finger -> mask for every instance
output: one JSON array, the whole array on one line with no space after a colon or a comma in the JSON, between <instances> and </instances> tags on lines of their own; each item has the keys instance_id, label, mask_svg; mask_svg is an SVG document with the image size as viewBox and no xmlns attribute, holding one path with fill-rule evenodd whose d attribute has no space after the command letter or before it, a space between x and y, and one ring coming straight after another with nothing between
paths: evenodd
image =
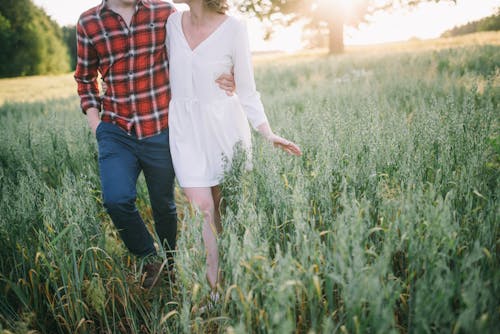
<instances>
[{"instance_id":1,"label":"finger","mask_svg":"<svg viewBox=\"0 0 500 334\"><path fill-rule=\"evenodd\" d=\"M234 90L234 83L232 81L224 80L219 80L221 81L217 81L217 83L221 88L230 90Z\"/></svg>"},{"instance_id":2,"label":"finger","mask_svg":"<svg viewBox=\"0 0 500 334\"><path fill-rule=\"evenodd\" d=\"M290 143L289 146L293 151L301 153L301 151L299 147L294 143Z\"/></svg>"},{"instance_id":3,"label":"finger","mask_svg":"<svg viewBox=\"0 0 500 334\"><path fill-rule=\"evenodd\" d=\"M219 83L219 87L224 90L232 90L233 86L229 84L225 83Z\"/></svg>"},{"instance_id":4,"label":"finger","mask_svg":"<svg viewBox=\"0 0 500 334\"><path fill-rule=\"evenodd\" d=\"M302 153L300 149L295 143L291 142L285 141L285 143L281 144L282 149L291 154L298 156L302 155Z\"/></svg>"},{"instance_id":5,"label":"finger","mask_svg":"<svg viewBox=\"0 0 500 334\"><path fill-rule=\"evenodd\" d=\"M234 93L234 87L229 86L219 85L219 88L226 92L226 93L228 96L232 96Z\"/></svg>"},{"instance_id":6,"label":"finger","mask_svg":"<svg viewBox=\"0 0 500 334\"><path fill-rule=\"evenodd\" d=\"M300 156L302 155L302 151L301 151L300 147L299 147L296 145L294 145L293 150L295 154L295 155Z\"/></svg>"},{"instance_id":7,"label":"finger","mask_svg":"<svg viewBox=\"0 0 500 334\"><path fill-rule=\"evenodd\" d=\"M301 150L299 150L301 149L297 147L297 148L292 149L293 154L297 156L301 156L302 154Z\"/></svg>"},{"instance_id":8,"label":"finger","mask_svg":"<svg viewBox=\"0 0 500 334\"><path fill-rule=\"evenodd\" d=\"M298 156L298 153L293 150L294 149L288 148L284 150L289 154L293 155Z\"/></svg>"},{"instance_id":9,"label":"finger","mask_svg":"<svg viewBox=\"0 0 500 334\"><path fill-rule=\"evenodd\" d=\"M288 147L290 146L283 144L285 143L279 142L274 144L276 145L275 146L283 150L288 152L290 148Z\"/></svg>"},{"instance_id":10,"label":"finger","mask_svg":"<svg viewBox=\"0 0 500 334\"><path fill-rule=\"evenodd\" d=\"M294 146L292 145L296 145L294 143L283 138L279 141L283 144L282 145L289 147Z\"/></svg>"},{"instance_id":11,"label":"finger","mask_svg":"<svg viewBox=\"0 0 500 334\"><path fill-rule=\"evenodd\" d=\"M273 142L277 145L278 145L283 148L289 147L290 143L289 141L282 139L278 139Z\"/></svg>"},{"instance_id":12,"label":"finger","mask_svg":"<svg viewBox=\"0 0 500 334\"><path fill-rule=\"evenodd\" d=\"M294 146L290 146L290 145L286 147L287 152L288 152L294 155L300 155L300 153L301 153L299 148Z\"/></svg>"},{"instance_id":13,"label":"finger","mask_svg":"<svg viewBox=\"0 0 500 334\"><path fill-rule=\"evenodd\" d=\"M233 77L231 74L229 74L223 73L225 74L221 74L216 80L217 81L232 81Z\"/></svg>"}]
</instances>

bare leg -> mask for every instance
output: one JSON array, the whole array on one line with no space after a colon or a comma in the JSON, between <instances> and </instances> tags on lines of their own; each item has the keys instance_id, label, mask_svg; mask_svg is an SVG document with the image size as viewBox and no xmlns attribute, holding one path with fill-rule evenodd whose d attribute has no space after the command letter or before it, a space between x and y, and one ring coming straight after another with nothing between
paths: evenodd
<instances>
[{"instance_id":1,"label":"bare leg","mask_svg":"<svg viewBox=\"0 0 500 334\"><path fill-rule=\"evenodd\" d=\"M207 188L184 188L184 191L191 204L198 208L202 213L204 217L204 221L202 230L202 234L205 245L207 256L206 260L207 266L207 278L212 289L215 289L218 282L218 271L219 263L217 243L217 229L214 222L215 216L215 206L211 188L205 187Z\"/></svg>"},{"instance_id":2,"label":"bare leg","mask_svg":"<svg viewBox=\"0 0 500 334\"><path fill-rule=\"evenodd\" d=\"M218 234L222 233L221 216L221 211L223 208L222 198L222 194L219 186L215 186L211 188L211 191L214 203L214 223Z\"/></svg>"},{"instance_id":3,"label":"bare leg","mask_svg":"<svg viewBox=\"0 0 500 334\"><path fill-rule=\"evenodd\" d=\"M224 211L224 199L223 199L221 190L219 186L215 186L211 188L214 201L214 208L215 210L214 221L217 232L217 234L221 234L223 229L222 227L221 220L221 216ZM222 283L222 274L219 269L218 276L218 283Z\"/></svg>"}]
</instances>

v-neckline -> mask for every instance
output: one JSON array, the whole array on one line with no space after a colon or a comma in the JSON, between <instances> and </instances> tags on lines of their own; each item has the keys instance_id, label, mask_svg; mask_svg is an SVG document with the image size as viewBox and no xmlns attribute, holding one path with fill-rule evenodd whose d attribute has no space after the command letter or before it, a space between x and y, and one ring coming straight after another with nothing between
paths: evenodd
<instances>
[{"instance_id":1,"label":"v-neckline","mask_svg":"<svg viewBox=\"0 0 500 334\"><path fill-rule=\"evenodd\" d=\"M226 18L204 39L200 42L193 48L191 47L189 43L186 35L183 28L183 18L184 14L186 11L182 12L181 13L179 23L181 33L188 49L193 53L197 50L204 44L222 28L229 19L229 16L226 16Z\"/></svg>"}]
</instances>

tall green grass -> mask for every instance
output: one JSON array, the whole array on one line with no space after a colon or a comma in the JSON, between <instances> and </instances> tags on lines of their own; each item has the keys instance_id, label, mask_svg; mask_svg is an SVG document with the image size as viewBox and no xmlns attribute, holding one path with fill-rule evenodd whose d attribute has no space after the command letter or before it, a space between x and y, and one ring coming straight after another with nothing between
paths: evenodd
<instances>
[{"instance_id":1,"label":"tall green grass","mask_svg":"<svg viewBox=\"0 0 500 334\"><path fill-rule=\"evenodd\" d=\"M222 302L206 315L191 311L203 304L210 290L205 278L200 218L193 214L179 193L180 224L177 257L177 283L145 292L138 286L139 262L127 253L102 208L94 139L87 129L75 98L28 104L4 104L0 110L0 184L1 188L0 209L0 327L6 332L88 333L191 333L399 333L496 333L500 327L500 158L499 67L499 46L485 45L404 53L355 53L337 57L294 58L257 66L257 83L274 130L299 143L304 153L300 159L287 156L254 137L253 172L243 172L239 160L222 186L227 205L223 219L224 231L220 239L221 267L224 277ZM151 224L146 187L140 179L138 204L147 220Z\"/></svg>"}]
</instances>

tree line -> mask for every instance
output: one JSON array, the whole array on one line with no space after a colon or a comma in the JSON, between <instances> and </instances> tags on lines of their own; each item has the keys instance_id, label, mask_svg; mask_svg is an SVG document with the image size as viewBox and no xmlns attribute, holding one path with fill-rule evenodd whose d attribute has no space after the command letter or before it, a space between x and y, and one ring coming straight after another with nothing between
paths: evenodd
<instances>
[{"instance_id":1,"label":"tree line","mask_svg":"<svg viewBox=\"0 0 500 334\"><path fill-rule=\"evenodd\" d=\"M8 77L69 72L76 67L76 34L74 26L61 27L45 13L43 9L38 7L30 0L1 0L0 5L0 77ZM314 31L321 31L321 35L328 36L330 53L339 53L343 51L343 29L344 25L356 26L367 21L367 17L377 11L391 9L395 2L388 1L358 0L351 2L347 6L345 2L306 0L240 0L235 1L240 10L254 15L263 21L265 26L286 25L300 19L309 19L308 27ZM500 9L496 14L486 18L445 32L444 37L479 31L500 29ZM400 6L412 7L422 2L435 2L444 1L453 2L453 0L401 0L396 3ZM279 15L276 23L276 17L280 13L285 15Z\"/></svg>"},{"instance_id":2,"label":"tree line","mask_svg":"<svg viewBox=\"0 0 500 334\"><path fill-rule=\"evenodd\" d=\"M0 5L0 77L8 77L59 73L68 72L73 68L76 60L72 58L75 45L75 27L66 27L62 28L44 12L44 10L38 7L30 0L1 0Z\"/></svg>"},{"instance_id":3,"label":"tree line","mask_svg":"<svg viewBox=\"0 0 500 334\"><path fill-rule=\"evenodd\" d=\"M358 27L360 24L369 22L371 16L378 12L385 11L389 11L398 8L413 8L422 3L429 2L443 2L456 3L456 0L356 0L349 1L300 0L236 0L239 10L250 13L262 21L268 27L269 35L273 32L276 21L278 26L283 24L288 25L299 20L304 20L307 28L320 34L327 37L329 53L334 54L338 54L344 52L344 26ZM310 37L315 37L314 32Z\"/></svg>"},{"instance_id":4,"label":"tree line","mask_svg":"<svg viewBox=\"0 0 500 334\"><path fill-rule=\"evenodd\" d=\"M455 27L452 29L448 30L441 35L441 37L449 37L463 35L477 32L486 31L496 31L500 30L500 7L495 14L487 17L480 20L467 23L467 24Z\"/></svg>"}]
</instances>

